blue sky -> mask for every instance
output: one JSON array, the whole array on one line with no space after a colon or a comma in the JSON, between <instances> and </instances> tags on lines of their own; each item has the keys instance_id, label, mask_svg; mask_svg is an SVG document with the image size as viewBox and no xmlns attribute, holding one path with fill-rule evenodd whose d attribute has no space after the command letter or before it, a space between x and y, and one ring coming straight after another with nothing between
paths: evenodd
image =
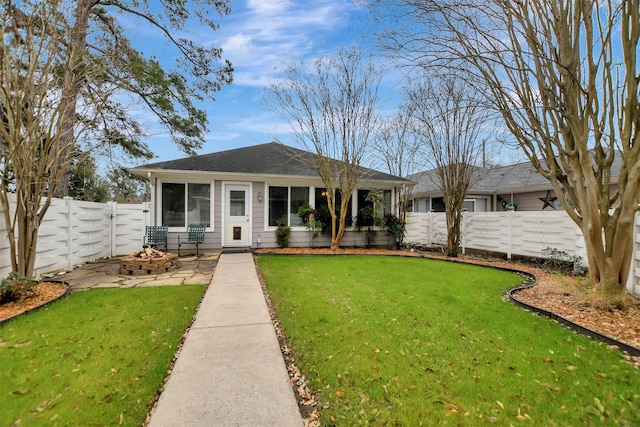
<instances>
[{"instance_id":1,"label":"blue sky","mask_svg":"<svg viewBox=\"0 0 640 427\"><path fill-rule=\"evenodd\" d=\"M229 3L232 9L231 14L218 19L221 28L217 31L195 27L189 30L189 36L206 46L218 46L224 49L223 55L231 61L235 69L233 85L225 86L218 94L215 102L208 101L203 105L208 113L210 130L200 154L248 146L278 140L289 145L296 144L279 118L265 108L262 101L262 93L277 76L283 64L309 60L336 52L340 46L371 43L364 36L368 31L368 11L351 0L236 0ZM166 46L159 34L146 33L144 29L137 28L132 32L139 48L147 55L152 55L161 60L172 60L163 50ZM146 139L157 157L151 161L162 161L185 157L171 142L167 135L154 134Z\"/></svg>"}]
</instances>

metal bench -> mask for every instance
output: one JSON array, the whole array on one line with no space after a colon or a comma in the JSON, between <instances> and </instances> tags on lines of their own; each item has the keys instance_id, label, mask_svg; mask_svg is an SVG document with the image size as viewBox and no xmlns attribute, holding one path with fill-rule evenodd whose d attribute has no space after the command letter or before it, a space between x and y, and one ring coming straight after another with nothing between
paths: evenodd
<instances>
[{"instance_id":1,"label":"metal bench","mask_svg":"<svg viewBox=\"0 0 640 427\"><path fill-rule=\"evenodd\" d=\"M168 251L168 226L147 226L143 244L143 248L151 247L155 247L159 245L164 245L165 252Z\"/></svg>"},{"instance_id":2,"label":"metal bench","mask_svg":"<svg viewBox=\"0 0 640 427\"><path fill-rule=\"evenodd\" d=\"M187 232L187 241L183 242L182 243L180 235L178 237L178 254L180 257L180 249L183 244L194 244L196 247L196 256L199 256L199 244L203 242L205 237L205 233L207 225L205 224L189 224Z\"/></svg>"}]
</instances>

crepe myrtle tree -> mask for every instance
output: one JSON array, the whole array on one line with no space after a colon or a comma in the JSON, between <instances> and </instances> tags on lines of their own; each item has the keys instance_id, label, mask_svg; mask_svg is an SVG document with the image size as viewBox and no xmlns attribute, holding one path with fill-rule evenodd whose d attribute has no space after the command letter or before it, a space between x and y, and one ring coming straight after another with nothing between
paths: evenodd
<instances>
[{"instance_id":1,"label":"crepe myrtle tree","mask_svg":"<svg viewBox=\"0 0 640 427\"><path fill-rule=\"evenodd\" d=\"M304 64L286 65L283 78L270 86L266 99L272 111L286 121L299 143L313 155L303 158L319 175L326 189L327 202L331 220L331 250L339 249L346 227L346 214L353 191L364 177L361 167L375 129L378 124L377 105L379 100L378 91L382 76L382 71L357 48L346 49L342 48L335 57L322 57L317 59L311 68Z\"/></svg>"},{"instance_id":2,"label":"crepe myrtle tree","mask_svg":"<svg viewBox=\"0 0 640 427\"><path fill-rule=\"evenodd\" d=\"M500 114L507 128L535 169L550 182L561 205L583 232L586 248L589 278L592 285L605 293L623 293L628 279L632 260L633 228L640 186L640 66L638 58L640 34L640 0L495 0L462 2L455 0L374 0L370 3L377 13L394 15L405 24L386 29L380 40L384 46L409 63L425 67L468 72L463 81L486 95L487 104ZM615 186L611 178L617 173Z\"/></svg>"},{"instance_id":3,"label":"crepe myrtle tree","mask_svg":"<svg viewBox=\"0 0 640 427\"><path fill-rule=\"evenodd\" d=\"M12 271L24 277L33 277L36 253L38 230L50 205L57 186L61 184L63 171L60 165L68 166L75 140L85 132L95 118L95 112L100 105L81 111L86 120L73 122L73 126L61 125L67 115L61 107L65 102L66 88L73 84L71 78L93 79L93 72L103 73L97 67L89 68L83 67L76 51L61 48L69 43L68 34L64 30L68 24L62 9L62 2L49 1L30 4L29 14L20 14L10 10L12 3L4 2L0 8L0 30L4 37L0 50L0 119L0 198L9 245ZM22 6L27 9L27 4L23 1Z\"/></svg>"},{"instance_id":4,"label":"crepe myrtle tree","mask_svg":"<svg viewBox=\"0 0 640 427\"><path fill-rule=\"evenodd\" d=\"M416 132L420 135L420 152L426 164L434 170L433 179L443 194L447 227L447 254L454 257L458 255L461 245L462 217L464 202L470 187L480 176L482 169L477 166L480 160L482 139L490 121L490 114L483 104L479 94L459 80L450 75L445 77L425 76L415 80L408 92L408 97L413 106L412 112L417 126Z\"/></svg>"},{"instance_id":5,"label":"crepe myrtle tree","mask_svg":"<svg viewBox=\"0 0 640 427\"><path fill-rule=\"evenodd\" d=\"M380 125L376 128L372 146L374 160L382 164L391 175L402 177L413 174L419 164L420 141L416 130L415 109L416 105L408 100L407 94L405 91L405 99L400 105L394 115L381 117ZM406 214L411 198L411 187L407 185L399 188L399 202L397 206L397 216L402 221L406 221Z\"/></svg>"}]
</instances>

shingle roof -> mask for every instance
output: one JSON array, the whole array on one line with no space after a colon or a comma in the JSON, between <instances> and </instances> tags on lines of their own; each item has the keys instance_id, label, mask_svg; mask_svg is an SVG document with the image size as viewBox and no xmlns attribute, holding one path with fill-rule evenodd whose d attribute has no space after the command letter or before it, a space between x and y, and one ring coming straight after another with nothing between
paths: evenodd
<instances>
[{"instance_id":1,"label":"shingle roof","mask_svg":"<svg viewBox=\"0 0 640 427\"><path fill-rule=\"evenodd\" d=\"M497 194L513 192L518 192L535 191L552 187L548 180L538 173L530 162L525 162L511 165L493 168L478 168L477 173L477 178L472 184L467 194L479 194L486 193ZM417 195L425 193L435 193L440 192L439 186L436 179L434 170L430 170L408 176L407 179L418 183L412 188L412 194ZM617 182L617 178L621 165L621 156L615 156L612 168L612 178L613 182Z\"/></svg>"},{"instance_id":2,"label":"shingle roof","mask_svg":"<svg viewBox=\"0 0 640 427\"><path fill-rule=\"evenodd\" d=\"M195 171L258 175L273 175L311 177L318 178L318 173L310 166L310 160L314 154L278 143L273 142L263 144L174 160L147 164L131 169L132 172L151 171ZM381 181L392 181L407 182L405 179L371 169L361 167L362 177L368 180Z\"/></svg>"}]
</instances>

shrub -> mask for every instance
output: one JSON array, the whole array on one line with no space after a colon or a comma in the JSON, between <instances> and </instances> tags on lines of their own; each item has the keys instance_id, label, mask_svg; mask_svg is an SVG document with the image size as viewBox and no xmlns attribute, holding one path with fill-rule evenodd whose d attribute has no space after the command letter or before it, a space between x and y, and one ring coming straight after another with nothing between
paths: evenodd
<instances>
[{"instance_id":1,"label":"shrub","mask_svg":"<svg viewBox=\"0 0 640 427\"><path fill-rule=\"evenodd\" d=\"M0 303L4 303L16 301L32 295L35 291L35 287L39 281L34 279L29 279L16 272L11 272L9 276L0 282Z\"/></svg>"},{"instance_id":2,"label":"shrub","mask_svg":"<svg viewBox=\"0 0 640 427\"><path fill-rule=\"evenodd\" d=\"M321 221L314 219L309 219L305 224L306 229L312 232L312 245L313 247L313 242L319 235L319 234L323 229L324 225Z\"/></svg>"},{"instance_id":3,"label":"shrub","mask_svg":"<svg viewBox=\"0 0 640 427\"><path fill-rule=\"evenodd\" d=\"M277 222L277 228L275 232L276 238L276 243L282 248L289 246L289 240L291 229L287 224L287 220L284 218L280 218Z\"/></svg>"},{"instance_id":4,"label":"shrub","mask_svg":"<svg viewBox=\"0 0 640 427\"><path fill-rule=\"evenodd\" d=\"M394 237L396 244L397 248L399 249L404 239L406 230L405 223L401 219L396 216L392 214L387 214L384 218L384 222L388 232Z\"/></svg>"},{"instance_id":5,"label":"shrub","mask_svg":"<svg viewBox=\"0 0 640 427\"><path fill-rule=\"evenodd\" d=\"M356 217L356 226L358 230L365 228L365 243L367 248L370 248L374 243L377 235L377 231L374 227L382 225L382 219L377 215L375 210L373 206L367 206L360 209Z\"/></svg>"},{"instance_id":6,"label":"shrub","mask_svg":"<svg viewBox=\"0 0 640 427\"><path fill-rule=\"evenodd\" d=\"M553 271L566 272L571 270L580 271L583 269L581 256L571 255L565 251L555 248L547 247L542 250L543 256L542 263L542 267Z\"/></svg>"}]
</instances>

